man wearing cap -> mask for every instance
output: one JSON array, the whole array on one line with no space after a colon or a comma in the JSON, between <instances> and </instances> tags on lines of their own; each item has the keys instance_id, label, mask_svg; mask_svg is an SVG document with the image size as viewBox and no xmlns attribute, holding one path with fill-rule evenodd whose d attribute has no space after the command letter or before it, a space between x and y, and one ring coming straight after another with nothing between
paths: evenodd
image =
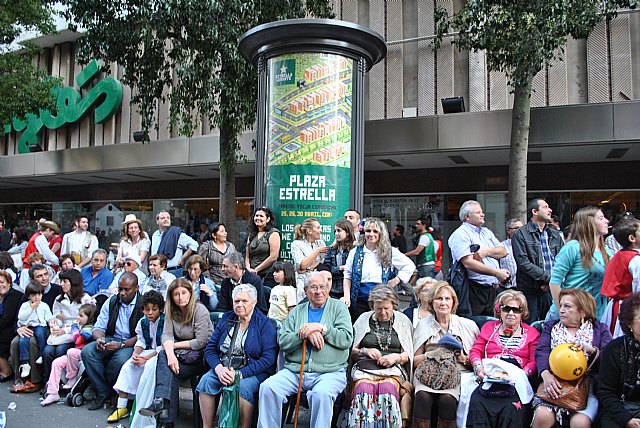
<instances>
[{"instance_id":1,"label":"man wearing cap","mask_svg":"<svg viewBox=\"0 0 640 428\"><path fill-rule=\"evenodd\" d=\"M123 270L117 273L110 286L108 290L108 294L116 294L117 292L118 284L120 279L125 272L129 272L135 274L138 278L138 285L145 284L147 278L145 274L141 271L140 267L141 263L140 258L137 253L131 252L124 257Z\"/></svg>"},{"instance_id":2,"label":"man wearing cap","mask_svg":"<svg viewBox=\"0 0 640 428\"><path fill-rule=\"evenodd\" d=\"M59 263L58 257L53 253L49 247L49 239L56 233L60 234L60 230L55 222L46 220L39 223L41 230L40 232L36 232L29 240L23 259L24 264L28 264L28 256L36 251L42 254L46 262L51 265L57 266Z\"/></svg>"},{"instance_id":3,"label":"man wearing cap","mask_svg":"<svg viewBox=\"0 0 640 428\"><path fill-rule=\"evenodd\" d=\"M64 235L61 250L61 254L72 254L78 267L82 268L91 262L93 252L98 248L98 241L97 237L88 231L89 225L89 218L85 215L79 215L75 221L75 230Z\"/></svg>"},{"instance_id":4,"label":"man wearing cap","mask_svg":"<svg viewBox=\"0 0 640 428\"><path fill-rule=\"evenodd\" d=\"M113 274L106 267L107 254L105 250L101 249L96 249L92 254L91 261L91 265L81 269L84 285L84 291L92 296L104 290L107 290L111 284L114 278Z\"/></svg>"},{"instance_id":5,"label":"man wearing cap","mask_svg":"<svg viewBox=\"0 0 640 428\"><path fill-rule=\"evenodd\" d=\"M198 245L196 241L187 235L178 226L171 226L171 219L170 214L166 211L159 211L156 216L156 221L159 229L152 235L151 254L162 254L166 256L168 261L167 266L167 271L178 278L183 276L183 267L184 263L191 254L196 254L198 249Z\"/></svg>"}]
</instances>

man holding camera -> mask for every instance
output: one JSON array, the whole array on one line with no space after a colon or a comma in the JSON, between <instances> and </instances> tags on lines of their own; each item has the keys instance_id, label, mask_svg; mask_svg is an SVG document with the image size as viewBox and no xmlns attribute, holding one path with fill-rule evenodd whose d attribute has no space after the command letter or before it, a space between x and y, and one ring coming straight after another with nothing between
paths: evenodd
<instances>
[{"instance_id":1,"label":"man holding camera","mask_svg":"<svg viewBox=\"0 0 640 428\"><path fill-rule=\"evenodd\" d=\"M96 390L97 394L95 401L88 406L88 410L96 410L104 407L108 398L114 394L113 386L123 365L131 356L137 339L135 329L138 322L143 315L142 307L140 306L141 296L138 292L138 279L136 275L130 272L125 272L121 277L118 284L118 293L110 297L103 305L92 332L95 341L88 344L82 349L81 356L87 373Z\"/></svg>"},{"instance_id":2,"label":"man holding camera","mask_svg":"<svg viewBox=\"0 0 640 428\"><path fill-rule=\"evenodd\" d=\"M459 211L459 217L462 223L460 227L450 236L448 242L454 262L459 261L467 269L469 280L469 299L473 315L482 315L493 316L493 305L496 295L496 290L510 279L510 272L505 269L500 269L499 260L507 255L507 251L499 242L492 231L483 226L485 222L483 211L478 201L468 200L463 203Z\"/></svg>"}]
</instances>

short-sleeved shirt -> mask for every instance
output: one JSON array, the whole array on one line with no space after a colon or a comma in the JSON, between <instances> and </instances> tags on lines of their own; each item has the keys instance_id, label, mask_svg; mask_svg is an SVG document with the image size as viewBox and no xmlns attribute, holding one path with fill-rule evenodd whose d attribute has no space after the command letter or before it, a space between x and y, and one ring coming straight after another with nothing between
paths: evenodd
<instances>
[{"instance_id":1,"label":"short-sleeved shirt","mask_svg":"<svg viewBox=\"0 0 640 428\"><path fill-rule=\"evenodd\" d=\"M269 302L270 304L268 315L269 319L274 319L282 321L286 318L289 312L288 308L296 305L297 301L296 288L291 286L277 285L272 289Z\"/></svg>"},{"instance_id":2,"label":"short-sleeved shirt","mask_svg":"<svg viewBox=\"0 0 640 428\"><path fill-rule=\"evenodd\" d=\"M470 246L477 243L481 248L494 248L501 245L492 231L485 227L478 227L464 221L460 227L453 232L448 241L453 260L457 261L464 257L472 254ZM481 274L471 270L467 270L470 280L486 286L493 286L498 284L498 280L494 276ZM491 257L484 257L481 262L485 265L495 269L499 269L499 260Z\"/></svg>"}]
</instances>

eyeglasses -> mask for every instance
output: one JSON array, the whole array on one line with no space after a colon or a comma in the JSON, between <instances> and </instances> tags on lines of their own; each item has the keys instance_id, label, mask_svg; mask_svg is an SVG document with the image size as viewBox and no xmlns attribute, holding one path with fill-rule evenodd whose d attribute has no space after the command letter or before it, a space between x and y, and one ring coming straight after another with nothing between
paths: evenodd
<instances>
[{"instance_id":1,"label":"eyeglasses","mask_svg":"<svg viewBox=\"0 0 640 428\"><path fill-rule=\"evenodd\" d=\"M509 227L508 230L518 230L521 226L517 227Z\"/></svg>"},{"instance_id":2,"label":"eyeglasses","mask_svg":"<svg viewBox=\"0 0 640 428\"><path fill-rule=\"evenodd\" d=\"M500 308L502 312L507 313L512 312L515 314L521 314L522 310L520 307L514 307L506 305L501 305Z\"/></svg>"},{"instance_id":3,"label":"eyeglasses","mask_svg":"<svg viewBox=\"0 0 640 428\"><path fill-rule=\"evenodd\" d=\"M329 288L326 286L312 286L308 288L310 290L308 291L314 292L321 291L325 291Z\"/></svg>"},{"instance_id":4,"label":"eyeglasses","mask_svg":"<svg viewBox=\"0 0 640 428\"><path fill-rule=\"evenodd\" d=\"M131 266L135 263L128 261L124 263L126 266Z\"/></svg>"}]
</instances>

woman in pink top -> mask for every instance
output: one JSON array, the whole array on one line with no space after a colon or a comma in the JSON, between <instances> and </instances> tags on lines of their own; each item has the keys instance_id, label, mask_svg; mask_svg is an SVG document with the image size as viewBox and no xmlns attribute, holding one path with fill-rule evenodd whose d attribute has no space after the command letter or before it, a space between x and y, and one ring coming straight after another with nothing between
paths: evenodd
<instances>
[{"instance_id":1,"label":"woman in pink top","mask_svg":"<svg viewBox=\"0 0 640 428\"><path fill-rule=\"evenodd\" d=\"M470 353L470 359L476 375L482 384L472 393L467 418L466 426L475 428L486 427L521 426L523 413L522 405L531 401L533 394L528 378L536 372L535 351L539 337L538 330L522 322L522 318L529 317L526 297L519 291L506 290L496 298L494 312L498 320L485 323ZM496 378L509 379L514 386L490 382Z\"/></svg>"}]
</instances>

